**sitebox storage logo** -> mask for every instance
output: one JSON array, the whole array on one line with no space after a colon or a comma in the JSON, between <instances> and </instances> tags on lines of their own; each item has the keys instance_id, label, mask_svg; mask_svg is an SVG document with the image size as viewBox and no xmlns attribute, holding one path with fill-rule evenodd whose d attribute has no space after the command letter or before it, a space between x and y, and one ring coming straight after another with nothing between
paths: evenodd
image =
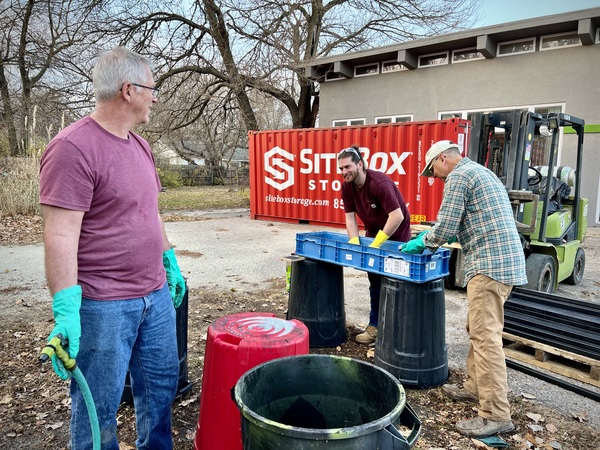
<instances>
[{"instance_id":1,"label":"sitebox storage logo","mask_svg":"<svg viewBox=\"0 0 600 450\"><path fill-rule=\"evenodd\" d=\"M280 191L286 189L294 184L294 169L293 167L294 155L278 147L276 147L265 153L264 158L265 183Z\"/></svg>"},{"instance_id":2,"label":"sitebox storage logo","mask_svg":"<svg viewBox=\"0 0 600 450\"><path fill-rule=\"evenodd\" d=\"M468 121L461 119L451 119L446 121L425 122L349 127L262 131L249 133L250 178L251 198L251 218L256 219L341 226L345 225L344 211L340 193L343 180L338 170L337 157L341 150L352 145L358 145L362 156L370 169L385 173L399 186L411 214L411 222L416 223L434 220L441 200L443 186L441 182L419 177L425 165L425 152L435 141L443 139L454 140L464 152Z\"/></svg>"}]
</instances>

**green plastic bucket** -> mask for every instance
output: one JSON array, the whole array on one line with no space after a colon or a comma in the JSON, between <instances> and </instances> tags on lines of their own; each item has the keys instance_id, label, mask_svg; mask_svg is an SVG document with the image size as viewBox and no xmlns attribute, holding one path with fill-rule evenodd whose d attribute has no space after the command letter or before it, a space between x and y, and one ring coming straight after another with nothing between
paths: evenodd
<instances>
[{"instance_id":1,"label":"green plastic bucket","mask_svg":"<svg viewBox=\"0 0 600 450\"><path fill-rule=\"evenodd\" d=\"M247 372L240 378L232 391L232 396L241 413L242 440L244 450L300 449L389 450L403 450L412 448L419 436L421 429L420 421L406 402L404 389L398 380L388 372L371 364L350 358L325 355L300 355L275 359L255 367ZM401 425L410 428L410 434L406 437L398 430Z\"/></svg>"}]
</instances>

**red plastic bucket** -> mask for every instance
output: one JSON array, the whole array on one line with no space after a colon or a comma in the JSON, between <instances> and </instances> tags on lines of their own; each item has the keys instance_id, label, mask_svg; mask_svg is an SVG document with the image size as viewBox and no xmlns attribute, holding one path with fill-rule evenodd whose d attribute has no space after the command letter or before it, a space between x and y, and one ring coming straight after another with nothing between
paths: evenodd
<instances>
[{"instance_id":1,"label":"red plastic bucket","mask_svg":"<svg viewBox=\"0 0 600 450\"><path fill-rule=\"evenodd\" d=\"M309 354L309 333L307 328L301 321L281 319L270 313L241 313L223 317L213 322L208 328L199 412L199 416L194 445L195 450L213 450L217 449L234 450L242 450L241 419L239 411L231 396L232 389L243 374L256 366L268 361L282 357Z\"/></svg>"}]
</instances>

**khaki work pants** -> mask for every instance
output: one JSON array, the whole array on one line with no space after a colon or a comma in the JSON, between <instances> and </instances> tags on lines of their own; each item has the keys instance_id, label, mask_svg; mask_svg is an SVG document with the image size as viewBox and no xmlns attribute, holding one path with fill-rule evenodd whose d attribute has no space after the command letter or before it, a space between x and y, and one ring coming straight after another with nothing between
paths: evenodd
<instances>
[{"instance_id":1,"label":"khaki work pants","mask_svg":"<svg viewBox=\"0 0 600 450\"><path fill-rule=\"evenodd\" d=\"M479 397L479 416L490 420L501 421L511 421L510 406L508 400L508 391L505 355L503 349L502 336L504 321L504 304L511 291L512 286L503 284L483 275L476 275L468 282L467 289L468 310L467 325L467 331L470 337L470 345L467 360L467 379L464 384L464 388L471 392L476 393Z\"/></svg>"}]
</instances>

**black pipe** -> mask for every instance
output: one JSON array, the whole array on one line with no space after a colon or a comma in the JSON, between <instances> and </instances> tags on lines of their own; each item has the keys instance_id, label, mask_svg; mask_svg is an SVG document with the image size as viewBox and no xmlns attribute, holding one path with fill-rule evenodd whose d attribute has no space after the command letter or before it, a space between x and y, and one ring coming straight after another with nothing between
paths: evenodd
<instances>
[{"instance_id":1,"label":"black pipe","mask_svg":"<svg viewBox=\"0 0 600 450\"><path fill-rule=\"evenodd\" d=\"M600 393L579 386L538 370L506 358L506 366L555 385L600 403Z\"/></svg>"}]
</instances>

